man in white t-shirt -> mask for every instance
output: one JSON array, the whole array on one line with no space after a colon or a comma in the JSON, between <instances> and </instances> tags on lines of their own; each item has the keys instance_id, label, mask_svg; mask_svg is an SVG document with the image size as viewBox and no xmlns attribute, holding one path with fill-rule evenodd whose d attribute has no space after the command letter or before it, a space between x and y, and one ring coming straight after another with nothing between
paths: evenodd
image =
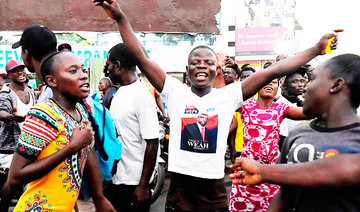
<instances>
[{"instance_id":1,"label":"man in white t-shirt","mask_svg":"<svg viewBox=\"0 0 360 212\"><path fill-rule=\"evenodd\" d=\"M150 194L148 186L152 176L156 163L158 148L159 125L156 110L155 102L151 95L139 79L136 73L136 64L124 44L118 44L110 49L107 61L107 69L110 79L115 83L120 83L120 87L115 94L110 105L110 112L114 120L115 126L120 139L123 143L122 156L117 166L116 172L113 176L112 181L107 187L104 192L105 196L109 199L117 211L137 211L135 212L149 211L150 205Z\"/></svg>"},{"instance_id":2,"label":"man in white t-shirt","mask_svg":"<svg viewBox=\"0 0 360 212\"><path fill-rule=\"evenodd\" d=\"M331 34L324 35L318 43L313 47L296 55L295 57L284 60L271 66L265 71L255 73L241 83L236 82L220 89L213 89L212 85L215 79L217 61L215 52L207 46L198 46L191 51L188 58L188 64L186 70L191 87L186 86L176 79L166 74L154 61L150 60L144 48L137 39L125 15L121 9L108 3L98 0L95 4L102 6L108 15L117 22L123 40L141 70L146 76L167 104L168 112L170 119L169 164L168 168L171 173L171 179L166 206L166 211L228 211L227 194L224 181L224 171L225 165L224 158L230 124L235 110L241 106L243 101L251 97L271 80L295 71L299 67L320 54L324 54L329 39L336 36ZM209 115L208 127L217 132L215 152L200 143L192 144L192 150L182 149L181 137L181 133L186 124L196 122L197 116L202 113Z\"/></svg>"},{"instance_id":3,"label":"man in white t-shirt","mask_svg":"<svg viewBox=\"0 0 360 212\"><path fill-rule=\"evenodd\" d=\"M34 91L26 84L27 76L24 68L26 66L19 61L14 60L10 60L6 65L5 69L8 77L12 81L8 84L4 84L0 92L0 166L3 170L0 176L0 183L4 184L5 182L12 158L20 135L23 122L27 113L36 102Z\"/></svg>"},{"instance_id":4,"label":"man in white t-shirt","mask_svg":"<svg viewBox=\"0 0 360 212\"><path fill-rule=\"evenodd\" d=\"M278 100L277 101L277 102L281 102L291 106L300 107L302 106L302 101L298 96L302 95L305 85L305 81L304 77L306 70L302 67L295 72L287 75L283 81L283 83L281 87L282 89L282 94ZM280 126L280 133L279 146L280 150L285 139L288 135L291 129L293 129L296 125L300 123L302 121L297 120L293 120L286 118L282 121L282 122Z\"/></svg>"}]
</instances>

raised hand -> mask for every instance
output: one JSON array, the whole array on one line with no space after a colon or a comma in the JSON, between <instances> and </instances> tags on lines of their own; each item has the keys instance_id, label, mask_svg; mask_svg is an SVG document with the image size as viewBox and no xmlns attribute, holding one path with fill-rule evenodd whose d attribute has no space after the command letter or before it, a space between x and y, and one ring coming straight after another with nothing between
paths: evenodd
<instances>
[{"instance_id":1,"label":"raised hand","mask_svg":"<svg viewBox=\"0 0 360 212\"><path fill-rule=\"evenodd\" d=\"M109 17L117 21L118 21L124 17L124 15L117 1L113 0L92 0L93 3L97 6L101 6L105 11ZM116 4L117 6L114 5Z\"/></svg>"},{"instance_id":2,"label":"raised hand","mask_svg":"<svg viewBox=\"0 0 360 212\"><path fill-rule=\"evenodd\" d=\"M338 42L337 41L337 34L335 33L328 33L321 37L321 39L319 41L316 45L319 50L319 54L324 55L322 54L326 54L326 48L329 42L332 38L336 38L331 41L330 48L331 50L335 50L337 47Z\"/></svg>"},{"instance_id":3,"label":"raised hand","mask_svg":"<svg viewBox=\"0 0 360 212\"><path fill-rule=\"evenodd\" d=\"M261 170L261 164L253 160L245 158L243 158L237 157L235 163L230 167L235 171L234 174L229 174L229 178L233 179L232 182L234 184L238 184L245 185L243 184L253 185L262 183Z\"/></svg>"},{"instance_id":4,"label":"raised hand","mask_svg":"<svg viewBox=\"0 0 360 212\"><path fill-rule=\"evenodd\" d=\"M226 56L223 62L225 64L223 65L228 65L232 66L236 63L228 56Z\"/></svg>"},{"instance_id":5,"label":"raised hand","mask_svg":"<svg viewBox=\"0 0 360 212\"><path fill-rule=\"evenodd\" d=\"M69 143L69 147L71 148L73 152L77 152L90 144L94 141L94 132L92 128L91 123L88 121L84 121L81 123L85 126L82 126L75 128L71 136L71 142Z\"/></svg>"}]
</instances>

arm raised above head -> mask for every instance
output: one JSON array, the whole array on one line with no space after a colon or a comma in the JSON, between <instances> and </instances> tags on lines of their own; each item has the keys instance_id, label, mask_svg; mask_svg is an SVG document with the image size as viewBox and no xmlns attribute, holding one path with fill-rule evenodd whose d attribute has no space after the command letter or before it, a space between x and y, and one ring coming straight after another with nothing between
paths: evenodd
<instances>
[{"instance_id":1,"label":"arm raised above head","mask_svg":"<svg viewBox=\"0 0 360 212\"><path fill-rule=\"evenodd\" d=\"M244 100L248 99L261 89L261 88L267 84L272 80L288 74L293 72L306 63L314 58L319 55L325 54L326 47L330 39L338 36L335 34L324 34L316 45L296 55L296 56L285 59L273 64L266 70L258 71L246 79L242 84L242 88ZM332 49L336 49L337 43L337 39L333 39L331 46Z\"/></svg>"},{"instance_id":2,"label":"arm raised above head","mask_svg":"<svg viewBox=\"0 0 360 212\"><path fill-rule=\"evenodd\" d=\"M140 70L144 73L150 82L154 87L154 88L160 92L162 91L165 81L166 75L165 73L158 64L151 60L149 58L145 50L145 49L136 37L131 26L126 17L124 13L120 8L116 1L109 1L113 4L109 4L108 1L97 0L93 0L96 6L100 6L104 9L108 16L116 21L118 25L120 33L125 45L134 57ZM118 6L113 6L115 2Z\"/></svg>"}]
</instances>

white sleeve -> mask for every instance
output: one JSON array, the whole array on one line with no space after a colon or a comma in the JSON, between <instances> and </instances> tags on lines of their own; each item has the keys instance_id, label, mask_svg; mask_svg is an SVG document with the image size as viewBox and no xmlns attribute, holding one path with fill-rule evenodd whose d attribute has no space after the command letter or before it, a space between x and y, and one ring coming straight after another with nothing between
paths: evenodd
<instances>
[{"instance_id":1,"label":"white sleeve","mask_svg":"<svg viewBox=\"0 0 360 212\"><path fill-rule=\"evenodd\" d=\"M41 103L44 102L48 99L52 97L53 95L52 89L48 86L46 86L43 91L41 95L38 98L37 103Z\"/></svg>"},{"instance_id":2,"label":"white sleeve","mask_svg":"<svg viewBox=\"0 0 360 212\"><path fill-rule=\"evenodd\" d=\"M139 121L140 132L143 139L151 139L158 138L159 136L159 124L156 110L156 106L154 98L153 99L151 95L149 92L145 92L142 98L139 98L139 101L137 105L138 109L137 110L138 121Z\"/></svg>"},{"instance_id":3,"label":"white sleeve","mask_svg":"<svg viewBox=\"0 0 360 212\"><path fill-rule=\"evenodd\" d=\"M234 99L234 106L235 110L239 108L239 107L243 105L243 99L242 86L240 82L236 82L224 87L226 89L230 89L225 93L227 93L232 96L230 98Z\"/></svg>"},{"instance_id":4,"label":"white sleeve","mask_svg":"<svg viewBox=\"0 0 360 212\"><path fill-rule=\"evenodd\" d=\"M173 89L179 88L179 86L183 86L183 84L177 79L167 74L166 77L163 89L161 93L160 94L161 97L164 102L168 102L168 95L172 93Z\"/></svg>"}]
</instances>

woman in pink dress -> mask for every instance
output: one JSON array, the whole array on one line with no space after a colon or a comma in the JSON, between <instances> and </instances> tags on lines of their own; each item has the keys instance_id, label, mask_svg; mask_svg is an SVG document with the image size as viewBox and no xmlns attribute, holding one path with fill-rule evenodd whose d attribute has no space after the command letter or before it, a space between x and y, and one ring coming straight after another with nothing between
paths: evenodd
<instances>
[{"instance_id":1,"label":"woman in pink dress","mask_svg":"<svg viewBox=\"0 0 360 212\"><path fill-rule=\"evenodd\" d=\"M288 118L298 120L307 118L302 112L302 108L292 107L286 104L274 102L274 98L277 92L279 84L279 80L275 79L259 91L258 96L258 100L252 100L239 108L239 110L243 124L243 133L244 143L243 150L241 157L250 158L264 164L272 164L276 162L279 154L278 139L279 141L279 130L280 124L284 118ZM232 185L229 203L229 211L266 211L272 199L280 187L273 184L264 183L262 184L249 186L243 185Z\"/></svg>"}]
</instances>

